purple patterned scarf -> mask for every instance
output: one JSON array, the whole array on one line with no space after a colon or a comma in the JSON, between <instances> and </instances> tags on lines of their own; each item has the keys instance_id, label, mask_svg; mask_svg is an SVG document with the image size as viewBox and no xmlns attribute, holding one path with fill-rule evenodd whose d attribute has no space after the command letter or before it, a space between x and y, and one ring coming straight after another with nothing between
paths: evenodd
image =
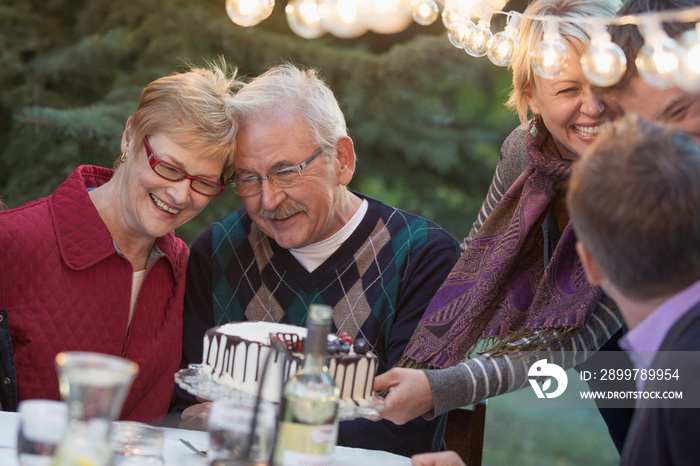
<instances>
[{"instance_id":1,"label":"purple patterned scarf","mask_svg":"<svg viewBox=\"0 0 700 466\"><path fill-rule=\"evenodd\" d=\"M565 188L570 175L571 161L562 159L551 136L539 118L534 117L526 140L530 163L488 217L432 300L414 333L399 364L405 367L448 367L459 363L482 343L491 347L488 351L495 355L507 350L536 351L559 345L582 327L602 294L600 288L589 285L575 250L576 239L570 223L565 228L549 263L545 268L542 224L553 204L558 190Z\"/></svg>"}]
</instances>

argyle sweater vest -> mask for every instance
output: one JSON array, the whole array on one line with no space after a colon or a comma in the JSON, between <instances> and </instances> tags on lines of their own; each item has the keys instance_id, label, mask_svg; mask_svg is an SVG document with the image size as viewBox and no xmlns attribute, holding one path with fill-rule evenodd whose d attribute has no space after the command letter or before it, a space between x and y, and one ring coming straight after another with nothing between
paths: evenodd
<instances>
[{"instance_id":1,"label":"argyle sweater vest","mask_svg":"<svg viewBox=\"0 0 700 466\"><path fill-rule=\"evenodd\" d=\"M382 370L395 362L389 354L399 344L403 345L410 337L428 302L459 256L455 240L441 228L428 220L391 207L368 197L369 206L366 215L355 231L332 256L312 272L308 272L289 252L259 230L244 210L237 211L213 224L204 235L211 244L201 255L194 253L202 246L194 243L192 260L205 259L209 264L203 266L211 275L207 288L211 288L211 306L214 325L247 320L282 322L303 326L309 305L313 303L327 304L333 308L333 332L346 331L351 337L364 336L381 360ZM191 274L188 279L198 280L202 276Z\"/></svg>"}]
</instances>

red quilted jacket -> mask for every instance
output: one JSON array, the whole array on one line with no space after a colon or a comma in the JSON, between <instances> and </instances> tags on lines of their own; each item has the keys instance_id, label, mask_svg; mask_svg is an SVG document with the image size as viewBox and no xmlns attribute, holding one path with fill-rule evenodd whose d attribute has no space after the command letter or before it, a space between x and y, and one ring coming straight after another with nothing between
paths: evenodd
<instances>
[{"instance_id":1,"label":"red quilted jacket","mask_svg":"<svg viewBox=\"0 0 700 466\"><path fill-rule=\"evenodd\" d=\"M0 213L0 307L8 310L11 340L14 346L19 400L34 398L60 399L54 359L58 352L75 350L105 353L124 357L138 363L139 371L125 402L121 418L146 422L156 422L167 412L174 385L174 373L178 370L181 356L182 314L186 264L189 253L185 244L172 233L155 241L162 254L148 267L137 301L129 334L127 328L132 282L131 264L116 250L109 232L92 203L86 189L104 184L113 174L113 170L91 166L80 166L49 196Z\"/></svg>"}]
</instances>

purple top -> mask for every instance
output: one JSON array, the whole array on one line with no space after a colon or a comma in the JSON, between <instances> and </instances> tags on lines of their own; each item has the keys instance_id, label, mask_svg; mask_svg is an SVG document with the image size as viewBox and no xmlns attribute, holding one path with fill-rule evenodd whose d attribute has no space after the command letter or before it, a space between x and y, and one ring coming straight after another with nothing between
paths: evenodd
<instances>
[{"instance_id":1,"label":"purple top","mask_svg":"<svg viewBox=\"0 0 700 466\"><path fill-rule=\"evenodd\" d=\"M630 357L636 368L641 369L649 369L655 355L669 331L677 321L681 318L696 304L700 301L700 280L676 294L664 302L634 328L626 333L619 341L620 346L630 353ZM637 390L643 390L644 380L637 379Z\"/></svg>"}]
</instances>

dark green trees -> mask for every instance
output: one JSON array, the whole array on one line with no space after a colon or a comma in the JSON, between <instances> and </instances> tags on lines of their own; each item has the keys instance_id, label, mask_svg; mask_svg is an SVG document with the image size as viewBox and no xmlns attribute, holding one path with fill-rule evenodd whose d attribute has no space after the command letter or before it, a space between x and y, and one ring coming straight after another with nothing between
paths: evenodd
<instances>
[{"instance_id":1,"label":"dark green trees","mask_svg":"<svg viewBox=\"0 0 700 466\"><path fill-rule=\"evenodd\" d=\"M201 65L222 56L243 75L254 75L283 60L319 68L335 92L346 115L359 160L352 188L439 222L460 240L468 231L485 194L496 163L501 142L518 122L504 106L510 81L509 73L491 64L486 58L474 59L449 44L441 24L428 28L415 27L396 37L366 35L350 42L327 37L309 41L293 35L285 23L280 0L272 17L258 27L247 29L232 24L225 13L223 1L179 0L123 0L119 2L80 0L5 0L0 7L0 193L11 208L51 192L73 168L82 163L110 166L119 153L119 141L127 118L134 109L141 89L150 81L190 63ZM212 221L241 205L234 192L227 192L215 200L195 219L177 233L189 243Z\"/></svg>"}]
</instances>

